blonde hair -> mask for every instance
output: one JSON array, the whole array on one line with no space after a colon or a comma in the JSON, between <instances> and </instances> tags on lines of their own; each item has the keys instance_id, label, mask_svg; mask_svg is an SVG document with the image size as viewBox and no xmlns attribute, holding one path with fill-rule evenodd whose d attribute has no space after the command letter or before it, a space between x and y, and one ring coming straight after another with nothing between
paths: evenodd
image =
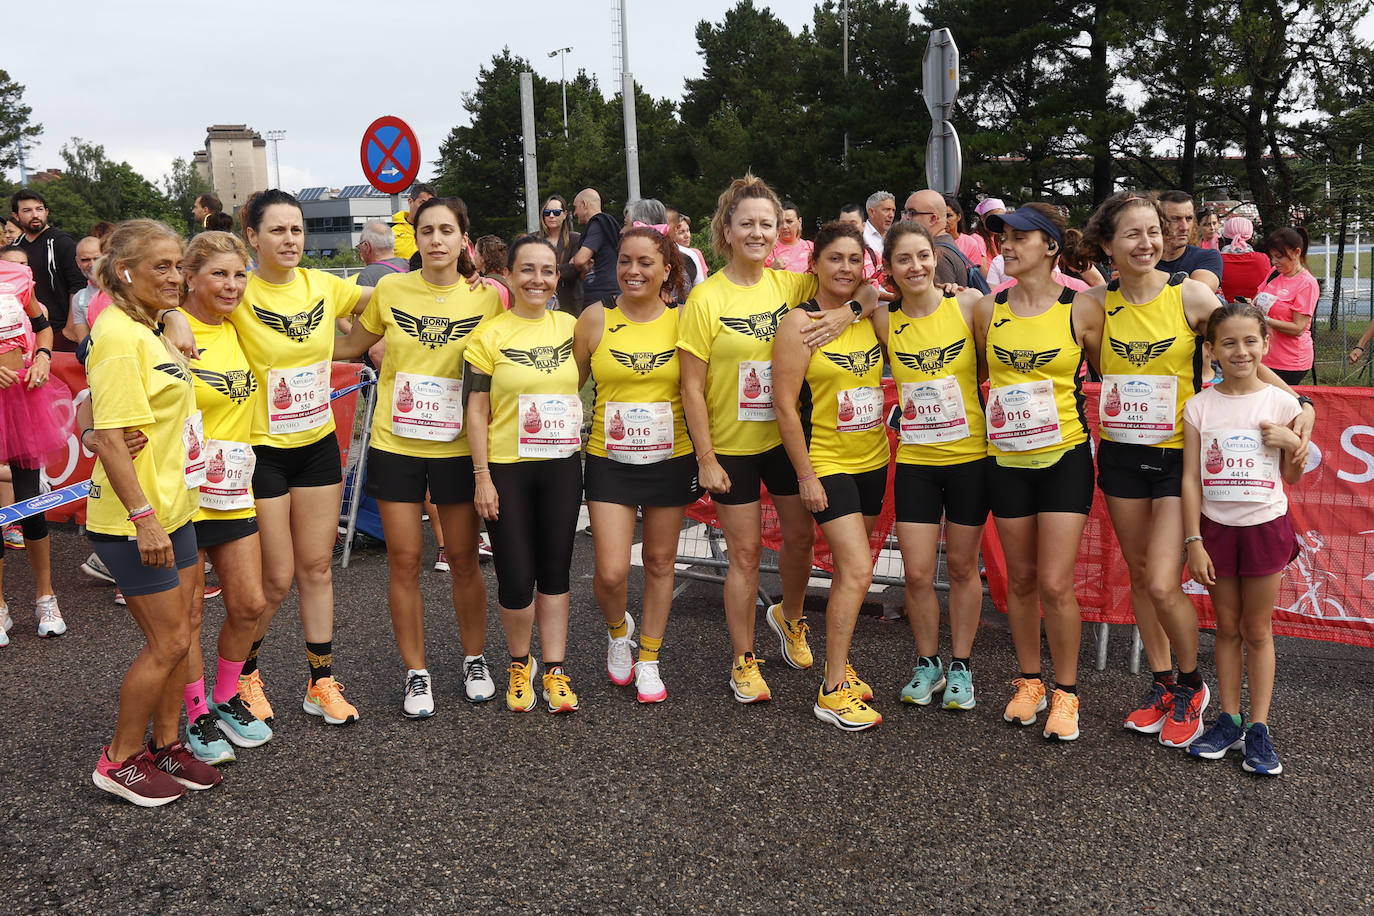
<instances>
[{"instance_id":1,"label":"blonde hair","mask_svg":"<svg viewBox=\"0 0 1374 916\"><path fill-rule=\"evenodd\" d=\"M711 221L710 230L711 247L715 254L729 259L731 252L725 233L739 204L747 199L758 199L770 202L775 212L775 219L780 222L782 214L781 203L777 195L767 183L747 171L742 178L735 179L719 196L716 209Z\"/></svg>"},{"instance_id":2,"label":"blonde hair","mask_svg":"<svg viewBox=\"0 0 1374 916\"><path fill-rule=\"evenodd\" d=\"M131 283L122 276L129 268L141 262L155 243L165 240L175 242L179 252L185 248L181 236L164 223L149 219L136 219L119 223L105 240L109 245L93 268L93 275L110 297L113 305L137 323L146 327L159 337L176 364L184 368L188 359L161 333L156 320L157 307L149 309L132 297ZM117 262L125 265L124 271L116 271Z\"/></svg>"},{"instance_id":3,"label":"blonde hair","mask_svg":"<svg viewBox=\"0 0 1374 916\"><path fill-rule=\"evenodd\" d=\"M251 259L246 244L237 236L229 232L212 230L197 234L187 246L181 262L182 284L183 297L187 292L187 276L199 272L210 259L219 255L235 255L241 258L246 266Z\"/></svg>"}]
</instances>

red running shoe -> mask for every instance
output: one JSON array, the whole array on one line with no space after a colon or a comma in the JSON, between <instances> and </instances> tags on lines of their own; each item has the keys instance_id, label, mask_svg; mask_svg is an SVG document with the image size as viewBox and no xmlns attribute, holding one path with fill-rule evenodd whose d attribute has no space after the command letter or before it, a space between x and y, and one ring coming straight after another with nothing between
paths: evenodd
<instances>
[{"instance_id":1,"label":"red running shoe","mask_svg":"<svg viewBox=\"0 0 1374 916\"><path fill-rule=\"evenodd\" d=\"M109 759L109 749L107 745L102 751L96 768L92 775L92 781L98 788L125 799L140 807L154 807L167 804L182 797L187 791L171 777L156 767L153 756L145 748L122 762L115 762Z\"/></svg>"},{"instance_id":2,"label":"red running shoe","mask_svg":"<svg viewBox=\"0 0 1374 916\"><path fill-rule=\"evenodd\" d=\"M181 741L176 741L153 754L151 747L147 748L157 769L188 789L201 790L212 788L222 782L222 775L218 769L197 759L185 746Z\"/></svg>"},{"instance_id":3,"label":"red running shoe","mask_svg":"<svg viewBox=\"0 0 1374 916\"><path fill-rule=\"evenodd\" d=\"M1202 716L1210 700L1210 692L1205 682L1195 690L1180 684L1174 686L1174 706L1169 718L1165 721L1159 735L1159 742L1166 747L1186 748L1204 732Z\"/></svg>"},{"instance_id":4,"label":"red running shoe","mask_svg":"<svg viewBox=\"0 0 1374 916\"><path fill-rule=\"evenodd\" d=\"M1174 705L1172 687L1153 680L1151 689L1138 708L1127 717L1124 723L1124 728L1146 734L1156 734L1160 732L1173 709Z\"/></svg>"}]
</instances>

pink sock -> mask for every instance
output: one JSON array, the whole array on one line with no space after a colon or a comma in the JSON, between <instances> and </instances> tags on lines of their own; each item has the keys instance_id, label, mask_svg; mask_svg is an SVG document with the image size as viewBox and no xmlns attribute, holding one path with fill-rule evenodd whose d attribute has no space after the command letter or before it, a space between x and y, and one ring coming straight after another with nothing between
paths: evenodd
<instances>
[{"instance_id":1,"label":"pink sock","mask_svg":"<svg viewBox=\"0 0 1374 916\"><path fill-rule=\"evenodd\" d=\"M204 677L187 685L184 690L184 702L188 715L189 722L194 723L198 717L209 712L205 697L205 692Z\"/></svg>"},{"instance_id":2,"label":"pink sock","mask_svg":"<svg viewBox=\"0 0 1374 916\"><path fill-rule=\"evenodd\" d=\"M238 681L245 663L244 661L231 661L218 656L216 681L213 691L213 700L217 705L228 701L238 691Z\"/></svg>"}]
</instances>

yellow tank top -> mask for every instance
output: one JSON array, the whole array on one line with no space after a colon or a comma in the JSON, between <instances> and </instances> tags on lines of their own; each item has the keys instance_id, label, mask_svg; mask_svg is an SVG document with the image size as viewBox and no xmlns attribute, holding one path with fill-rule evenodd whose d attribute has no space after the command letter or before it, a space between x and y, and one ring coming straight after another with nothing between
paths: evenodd
<instances>
[{"instance_id":1,"label":"yellow tank top","mask_svg":"<svg viewBox=\"0 0 1374 916\"><path fill-rule=\"evenodd\" d=\"M596 398L588 454L633 464L647 464L692 453L692 445L686 428L681 399L679 358L676 350L680 310L669 305L660 316L644 324L629 320L609 298L604 309L604 325L600 342L590 358L591 374L596 384Z\"/></svg>"},{"instance_id":2,"label":"yellow tank top","mask_svg":"<svg viewBox=\"0 0 1374 916\"><path fill-rule=\"evenodd\" d=\"M1031 318L1014 316L1007 302L1007 290L997 294L986 342L986 359L989 370L990 390L986 416L990 453L1004 466L1037 468L1053 465L1064 453L1088 439L1079 371L1084 355L1072 328L1072 291L1064 288L1057 302L1044 312Z\"/></svg>"},{"instance_id":3,"label":"yellow tank top","mask_svg":"<svg viewBox=\"0 0 1374 916\"><path fill-rule=\"evenodd\" d=\"M255 457L250 444L259 388L255 377L240 344L234 325L227 321L215 326L204 324L188 313L186 317L195 337L201 357L190 364L197 407L203 414L203 428L206 438L206 480L200 487L198 508L193 521L251 518L255 516L251 485Z\"/></svg>"},{"instance_id":4,"label":"yellow tank top","mask_svg":"<svg viewBox=\"0 0 1374 916\"><path fill-rule=\"evenodd\" d=\"M1182 282L1187 276L1181 272L1173 275L1157 296L1145 303L1135 304L1125 300L1115 279L1107 286L1103 335L1099 364L1103 377L1099 407L1101 437L1114 442L1178 449L1183 447L1183 411L1186 400L1201 390L1202 342L1187 320L1182 301Z\"/></svg>"},{"instance_id":5,"label":"yellow tank top","mask_svg":"<svg viewBox=\"0 0 1374 916\"><path fill-rule=\"evenodd\" d=\"M837 339L812 352L799 398L799 410L808 442L808 452L817 476L845 473L856 474L884 467L889 463L890 447L884 423L882 376L882 350L870 321L861 320L847 326ZM812 300L798 306L814 317L821 315L821 307Z\"/></svg>"},{"instance_id":6,"label":"yellow tank top","mask_svg":"<svg viewBox=\"0 0 1374 916\"><path fill-rule=\"evenodd\" d=\"M901 411L897 459L898 463L938 466L955 465L986 457L988 450L984 409L979 389L976 348L956 298L946 296L931 315L914 319L902 311L900 299L890 307L888 348Z\"/></svg>"}]
</instances>

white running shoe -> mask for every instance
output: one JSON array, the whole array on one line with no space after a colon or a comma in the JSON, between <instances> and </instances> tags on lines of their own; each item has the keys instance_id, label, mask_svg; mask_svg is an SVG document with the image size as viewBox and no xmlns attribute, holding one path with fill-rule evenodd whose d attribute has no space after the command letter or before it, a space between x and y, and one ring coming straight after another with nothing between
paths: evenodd
<instances>
[{"instance_id":1,"label":"white running shoe","mask_svg":"<svg viewBox=\"0 0 1374 916\"><path fill-rule=\"evenodd\" d=\"M626 637L617 638L608 636L607 660L606 664L608 676L613 683L623 686L631 682L634 675L633 637L635 632L635 626L632 616L626 613L625 618L627 629Z\"/></svg>"},{"instance_id":2,"label":"white running shoe","mask_svg":"<svg viewBox=\"0 0 1374 916\"><path fill-rule=\"evenodd\" d=\"M635 679L637 691L637 698L640 703L658 703L667 699L667 692L659 673L659 661L639 661L634 667Z\"/></svg>"},{"instance_id":3,"label":"white running shoe","mask_svg":"<svg viewBox=\"0 0 1374 916\"><path fill-rule=\"evenodd\" d=\"M79 568L83 573L97 580L111 584L115 584L114 578L97 554L92 552Z\"/></svg>"},{"instance_id":4,"label":"white running shoe","mask_svg":"<svg viewBox=\"0 0 1374 916\"><path fill-rule=\"evenodd\" d=\"M434 711L431 677L426 669L408 669L403 700L403 713L408 718L422 718L432 716Z\"/></svg>"},{"instance_id":5,"label":"white running shoe","mask_svg":"<svg viewBox=\"0 0 1374 916\"><path fill-rule=\"evenodd\" d=\"M35 613L38 621L37 632L40 637L59 636L67 632L67 626L60 612L55 595L48 595L37 598Z\"/></svg>"},{"instance_id":6,"label":"white running shoe","mask_svg":"<svg viewBox=\"0 0 1374 916\"><path fill-rule=\"evenodd\" d=\"M0 648L7 647L10 643L9 632L12 628L14 624L7 605L0 605Z\"/></svg>"},{"instance_id":7,"label":"white running shoe","mask_svg":"<svg viewBox=\"0 0 1374 916\"><path fill-rule=\"evenodd\" d=\"M493 550L491 546L487 534L479 534L478 545L478 551L479 559L488 559L493 557Z\"/></svg>"},{"instance_id":8,"label":"white running shoe","mask_svg":"<svg viewBox=\"0 0 1374 916\"><path fill-rule=\"evenodd\" d=\"M464 663L464 684L466 695L469 701L474 703L485 702L493 699L496 694L496 687L483 654L475 656L465 656Z\"/></svg>"}]
</instances>

